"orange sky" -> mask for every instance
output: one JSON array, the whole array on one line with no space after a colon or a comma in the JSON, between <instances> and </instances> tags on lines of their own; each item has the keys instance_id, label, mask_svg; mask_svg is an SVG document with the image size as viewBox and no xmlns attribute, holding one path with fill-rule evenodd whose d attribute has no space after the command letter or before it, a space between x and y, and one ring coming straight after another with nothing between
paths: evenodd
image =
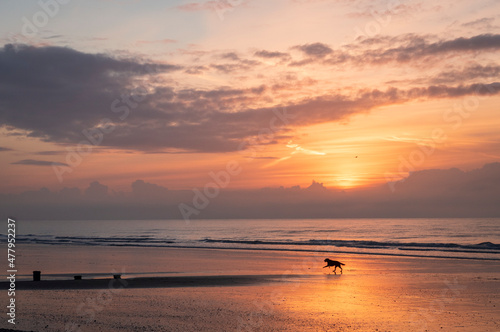
<instances>
[{"instance_id":1,"label":"orange sky","mask_svg":"<svg viewBox=\"0 0 500 332\"><path fill-rule=\"evenodd\" d=\"M489 1L405 1L392 8L384 1L279 1L238 1L224 10L213 7L213 2L169 2L168 6L149 1L130 2L125 5L76 1L60 8L58 14L33 36L23 35L23 24L15 17L30 17L40 9L37 5L1 4L14 14L0 26L3 44L17 42L16 50L0 49L0 68L11 68L0 82L0 117L1 192L18 192L41 188L85 187L95 179L117 190L126 190L138 178L173 189L190 189L210 181L209 173L221 171L234 159L244 170L230 180L231 189L308 185L315 179L328 187L351 188L400 179L413 170L456 167L469 170L500 159L497 109L500 99L498 52L500 45L500 3ZM88 153L74 152L86 137L82 131L101 130L103 140ZM121 120L122 111L112 111L114 99L124 106L123 95L139 91L142 100L128 104L130 113ZM116 127L107 134L99 122L108 118ZM98 13L109 14L109 21L98 18L91 26L87 20ZM288 112L289 120L275 119L275 112Z\"/></svg>"}]
</instances>

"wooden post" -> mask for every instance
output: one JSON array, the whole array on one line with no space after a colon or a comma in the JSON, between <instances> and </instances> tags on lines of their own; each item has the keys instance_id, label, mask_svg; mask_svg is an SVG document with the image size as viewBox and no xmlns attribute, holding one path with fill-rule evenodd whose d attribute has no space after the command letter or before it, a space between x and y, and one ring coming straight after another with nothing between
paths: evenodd
<instances>
[{"instance_id":1,"label":"wooden post","mask_svg":"<svg viewBox=\"0 0 500 332\"><path fill-rule=\"evenodd\" d=\"M33 271L33 281L40 281L41 279L41 271Z\"/></svg>"},{"instance_id":2,"label":"wooden post","mask_svg":"<svg viewBox=\"0 0 500 332\"><path fill-rule=\"evenodd\" d=\"M114 279L121 279L121 274L115 274L117 275L113 275Z\"/></svg>"},{"instance_id":3,"label":"wooden post","mask_svg":"<svg viewBox=\"0 0 500 332\"><path fill-rule=\"evenodd\" d=\"M82 280L82 276L80 275L75 275L74 278L74 280Z\"/></svg>"}]
</instances>

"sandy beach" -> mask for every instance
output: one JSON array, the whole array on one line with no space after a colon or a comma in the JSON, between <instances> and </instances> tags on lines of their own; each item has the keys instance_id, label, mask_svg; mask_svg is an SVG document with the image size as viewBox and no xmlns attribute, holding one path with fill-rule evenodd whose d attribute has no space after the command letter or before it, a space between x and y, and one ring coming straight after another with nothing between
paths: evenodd
<instances>
[{"instance_id":1,"label":"sandy beach","mask_svg":"<svg viewBox=\"0 0 500 332\"><path fill-rule=\"evenodd\" d=\"M500 327L500 262L490 261L348 255L327 255L345 263L343 274L330 274L323 268L325 255L295 253L206 249L102 247L54 246L24 245L19 260L24 277L16 283L16 330L29 331L498 331ZM28 279L31 270L42 270L42 279L39 283ZM13 328L5 319L1 323L0 328ZM82 275L83 280L73 280L72 275ZM113 279L112 274L122 274L122 279Z\"/></svg>"}]
</instances>

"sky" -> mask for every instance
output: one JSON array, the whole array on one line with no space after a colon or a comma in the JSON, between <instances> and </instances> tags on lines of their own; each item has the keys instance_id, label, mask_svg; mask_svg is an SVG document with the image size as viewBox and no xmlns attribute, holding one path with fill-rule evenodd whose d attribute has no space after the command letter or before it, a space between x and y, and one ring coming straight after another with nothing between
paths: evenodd
<instances>
[{"instance_id":1,"label":"sky","mask_svg":"<svg viewBox=\"0 0 500 332\"><path fill-rule=\"evenodd\" d=\"M500 100L500 2L493 0L463 1L396 0L392 1L326 0L213 0L209 1L73 0L20 1L8 0L0 2L0 131L0 193L8 197L41 190L57 193L76 188L82 196L92 183L106 187L106 195L134 195L133 183L142 183L158 195L158 188L187 194L186 199L214 182L214 174L227 174L228 181L217 184L222 191L257 192L263 188L307 188L316 182L330 192L376 193L378 189L394 193L397 181L411 183L411 176L433 170L451 171L461 184L469 174L494 168L500 160L500 118L497 111Z\"/></svg>"}]
</instances>

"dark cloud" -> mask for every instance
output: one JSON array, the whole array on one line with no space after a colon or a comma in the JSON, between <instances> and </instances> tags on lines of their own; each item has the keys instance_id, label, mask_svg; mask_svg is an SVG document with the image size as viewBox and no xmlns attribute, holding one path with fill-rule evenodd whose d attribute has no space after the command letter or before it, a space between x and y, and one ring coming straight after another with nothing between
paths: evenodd
<instances>
[{"instance_id":1,"label":"dark cloud","mask_svg":"<svg viewBox=\"0 0 500 332\"><path fill-rule=\"evenodd\" d=\"M493 22L495 21L495 17L485 17L483 18L467 22L462 24L463 27L470 28L483 28L490 29L494 27Z\"/></svg>"},{"instance_id":2,"label":"dark cloud","mask_svg":"<svg viewBox=\"0 0 500 332\"><path fill-rule=\"evenodd\" d=\"M452 83L460 81L467 81L476 79L481 78L500 78L500 65L485 65L475 64L467 67L461 70L452 70L443 72L439 74L435 77L431 79L431 82L439 84L446 83Z\"/></svg>"},{"instance_id":3,"label":"dark cloud","mask_svg":"<svg viewBox=\"0 0 500 332\"><path fill-rule=\"evenodd\" d=\"M286 59L290 57L291 56L287 53L280 52L276 51L272 51L262 50L254 53L255 56L263 58L275 58Z\"/></svg>"},{"instance_id":4,"label":"dark cloud","mask_svg":"<svg viewBox=\"0 0 500 332\"><path fill-rule=\"evenodd\" d=\"M220 55L221 60L222 59L237 61L240 61L240 57L234 52L230 52Z\"/></svg>"},{"instance_id":5,"label":"dark cloud","mask_svg":"<svg viewBox=\"0 0 500 332\"><path fill-rule=\"evenodd\" d=\"M332 53L333 51L330 47L325 44L317 42L317 43L308 44L296 46L292 47L301 51L306 55L308 56L321 58L326 56L327 55Z\"/></svg>"},{"instance_id":6,"label":"dark cloud","mask_svg":"<svg viewBox=\"0 0 500 332\"><path fill-rule=\"evenodd\" d=\"M104 55L82 53L68 48L56 47L39 47L6 45L0 52L0 97L2 104L0 111L0 124L24 129L30 132L30 136L58 142L72 142L83 139L82 130L97 125L101 119L110 116L110 106L114 99L125 93L135 78L143 77L150 73L166 72L178 69L177 66L161 64L143 64L129 60L118 60Z\"/></svg>"},{"instance_id":7,"label":"dark cloud","mask_svg":"<svg viewBox=\"0 0 500 332\"><path fill-rule=\"evenodd\" d=\"M446 170L436 169L424 170L412 173L405 179L395 184L395 190L398 195L409 196L420 199L426 196L443 196L450 193L460 195L466 198L469 193L472 197L476 193L490 194L495 195L495 193L500 191L500 163L485 164L482 168L467 172L454 168ZM499 197L488 197L485 195L483 199L490 201L497 201ZM429 188L438 183L431 192L426 192Z\"/></svg>"},{"instance_id":8,"label":"dark cloud","mask_svg":"<svg viewBox=\"0 0 500 332\"><path fill-rule=\"evenodd\" d=\"M26 131L29 136L56 143L87 144L93 143L106 147L147 151L168 151L225 152L238 150L247 139L257 136L273 124L274 143L289 138L289 128L342 120L354 114L367 112L379 106L401 103L417 98L453 98L470 94L491 95L498 93L500 83L461 85L457 86L439 85L405 90L393 88L355 91L349 95L331 94L306 98L288 103L277 104L273 107L259 107L262 103L271 104L275 87L270 88L263 85L250 88L230 88L224 87L207 90L188 89L180 90L165 84L144 88L139 92L133 90L139 80L149 75L172 70L172 66L159 64L144 64L130 60L118 60L105 55L86 54L66 48L6 46L0 53L0 70L4 75L0 76L0 122L5 128ZM102 120L107 118L114 126L110 125ZM233 70L221 66L219 70ZM241 66L241 61L232 65Z\"/></svg>"},{"instance_id":9,"label":"dark cloud","mask_svg":"<svg viewBox=\"0 0 500 332\"><path fill-rule=\"evenodd\" d=\"M463 37L447 40L435 40L436 36L428 35L406 34L394 36L359 37L355 43L349 44L335 50L322 43L309 44L292 47L302 51L307 57L299 60L295 59L288 64L295 67L312 64L333 65L338 65L347 63L359 66L370 65L380 65L393 62L420 65L422 61L432 59L434 63L439 63L448 56L454 56L460 54L478 52L494 52L500 50L500 34L483 34L470 37Z\"/></svg>"},{"instance_id":10,"label":"dark cloud","mask_svg":"<svg viewBox=\"0 0 500 332\"><path fill-rule=\"evenodd\" d=\"M314 63L316 63L318 62L314 60L316 59L309 58L298 61L293 61L289 63L289 66L294 67L299 67Z\"/></svg>"},{"instance_id":11,"label":"dark cloud","mask_svg":"<svg viewBox=\"0 0 500 332\"><path fill-rule=\"evenodd\" d=\"M152 201L165 201L170 193L168 189L164 187L154 184L146 182L142 180L137 180L131 184L132 190L132 196L137 199L141 200Z\"/></svg>"},{"instance_id":12,"label":"dark cloud","mask_svg":"<svg viewBox=\"0 0 500 332\"><path fill-rule=\"evenodd\" d=\"M214 56L219 59L232 61L229 63L219 63L211 64L210 66L218 71L228 74L240 72L247 72L252 70L261 63L258 61L246 59L241 58L239 55L233 52L229 52Z\"/></svg>"},{"instance_id":13,"label":"dark cloud","mask_svg":"<svg viewBox=\"0 0 500 332\"><path fill-rule=\"evenodd\" d=\"M185 71L186 73L196 75L202 74L209 70L209 68L205 66L194 66L187 68Z\"/></svg>"},{"instance_id":14,"label":"dark cloud","mask_svg":"<svg viewBox=\"0 0 500 332\"><path fill-rule=\"evenodd\" d=\"M100 184L98 181L93 181L95 182L90 183L89 187L84 191L85 196L91 199L103 200L106 199L106 200L109 198L108 193L108 187L105 185Z\"/></svg>"},{"instance_id":15,"label":"dark cloud","mask_svg":"<svg viewBox=\"0 0 500 332\"><path fill-rule=\"evenodd\" d=\"M33 154L40 155L64 155L68 154L68 151L58 150L60 151L42 151L36 152Z\"/></svg>"},{"instance_id":16,"label":"dark cloud","mask_svg":"<svg viewBox=\"0 0 500 332\"><path fill-rule=\"evenodd\" d=\"M13 151L13 149L8 148L4 147L0 147L0 152L7 151Z\"/></svg>"},{"instance_id":17,"label":"dark cloud","mask_svg":"<svg viewBox=\"0 0 500 332\"><path fill-rule=\"evenodd\" d=\"M457 82L465 83L466 82L476 81L479 79L500 79L500 66L493 64L487 65L475 64L460 68L455 68L443 71L433 76L421 77L415 79L397 80L391 80L384 83L387 84L392 85L404 83L418 85L423 85L430 84L434 85L439 84L453 84Z\"/></svg>"},{"instance_id":18,"label":"dark cloud","mask_svg":"<svg viewBox=\"0 0 500 332\"><path fill-rule=\"evenodd\" d=\"M46 39L54 39L63 37L65 36L58 34L60 35L53 35L45 37L43 38Z\"/></svg>"},{"instance_id":19,"label":"dark cloud","mask_svg":"<svg viewBox=\"0 0 500 332\"><path fill-rule=\"evenodd\" d=\"M430 42L426 36L422 36L412 34L408 35L393 37L388 37L384 36L365 39L361 39L360 44L379 44L378 48L354 52L342 51L336 52L330 57L325 60L325 63L337 64L349 61L362 64L362 63L381 64L389 62L400 62L405 63L418 60L422 58L429 57L440 60L438 57L444 55L468 52L485 51L495 51L500 49L500 35L496 34L483 34L467 38L463 37L449 40L443 40L434 42ZM395 47L391 45L395 44L401 44Z\"/></svg>"},{"instance_id":20,"label":"dark cloud","mask_svg":"<svg viewBox=\"0 0 500 332\"><path fill-rule=\"evenodd\" d=\"M38 160L28 159L24 159L26 160L22 160L15 162L14 162L10 164L19 165L23 165L42 166L50 166L54 165L59 166L70 166L64 163L49 161Z\"/></svg>"},{"instance_id":21,"label":"dark cloud","mask_svg":"<svg viewBox=\"0 0 500 332\"><path fill-rule=\"evenodd\" d=\"M486 84L477 84L463 85L455 87L452 87L444 85L436 85L424 88L414 88L409 90L405 93L407 97L412 98L426 97L433 98L461 97L468 95L497 95L500 91L500 85L499 81L494 83Z\"/></svg>"},{"instance_id":22,"label":"dark cloud","mask_svg":"<svg viewBox=\"0 0 500 332\"><path fill-rule=\"evenodd\" d=\"M244 65L238 64L213 64L210 66L218 71L228 74L235 72L247 70L248 68L249 67Z\"/></svg>"},{"instance_id":23,"label":"dark cloud","mask_svg":"<svg viewBox=\"0 0 500 332\"><path fill-rule=\"evenodd\" d=\"M451 40L443 41L422 45L424 48L416 53L422 55L420 56L459 51L476 51L481 50L496 49L500 48L500 35L494 34L484 34L466 38L462 37ZM409 51L416 51L414 48L410 47ZM391 53L391 50L387 51Z\"/></svg>"},{"instance_id":24,"label":"dark cloud","mask_svg":"<svg viewBox=\"0 0 500 332\"><path fill-rule=\"evenodd\" d=\"M259 190L221 190L218 196L210 200L210 204L198 214L191 217L206 219L245 218L355 218L363 217L378 218L397 217L403 218L458 217L500 217L500 163L491 163L475 170L465 171L454 168L450 169L436 169L417 171L397 183L391 188L387 183L372 188L343 191L332 188L325 188L322 183L314 181L307 188L293 187L264 188ZM21 219L157 219L182 219L178 204L182 203L192 205L194 192L190 190L170 190L158 185L138 180L132 184L132 191L124 192L110 191L108 187L96 181L91 183L82 196L79 188L65 188L58 192L53 192L45 188L37 191L30 191L17 195L0 195L0 210L5 210Z\"/></svg>"}]
</instances>

